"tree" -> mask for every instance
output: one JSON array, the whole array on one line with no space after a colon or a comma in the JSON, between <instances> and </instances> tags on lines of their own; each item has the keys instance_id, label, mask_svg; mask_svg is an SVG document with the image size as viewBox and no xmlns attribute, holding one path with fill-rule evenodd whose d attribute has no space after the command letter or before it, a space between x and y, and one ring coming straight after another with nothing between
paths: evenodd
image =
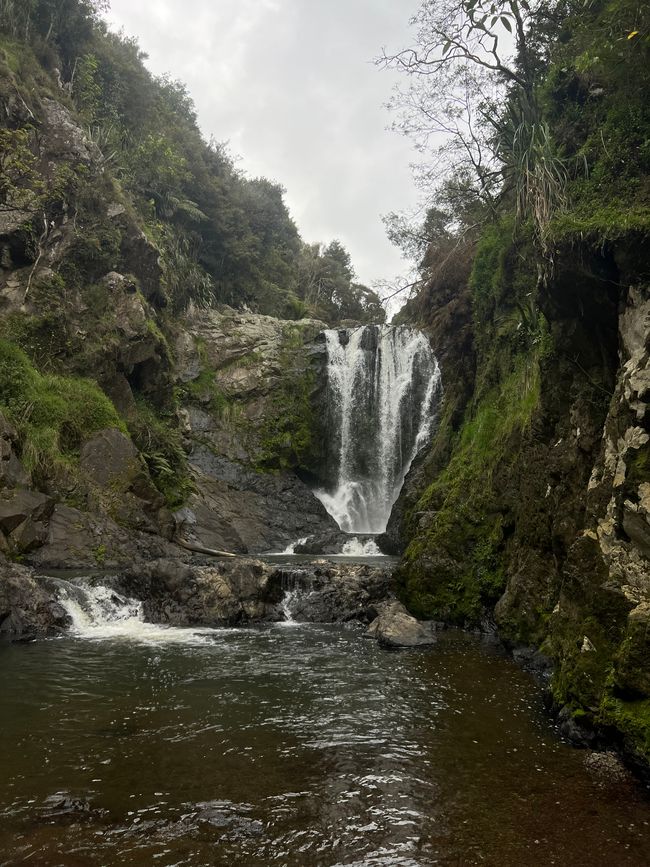
<instances>
[{"instance_id":1,"label":"tree","mask_svg":"<svg viewBox=\"0 0 650 867\"><path fill-rule=\"evenodd\" d=\"M541 248L545 249L548 226L553 214L563 205L566 170L538 104L535 83L545 55L545 43L539 36L539 21L557 5L530 0L425 0L414 19L417 29L417 45L392 55L383 54L380 63L405 71L409 78L409 87L398 91L392 105L399 111L397 127L415 139L416 145L430 160L419 181L436 187L453 175L473 178L476 195L488 212L494 212L503 196L514 195L520 220L531 216Z\"/></svg>"}]
</instances>

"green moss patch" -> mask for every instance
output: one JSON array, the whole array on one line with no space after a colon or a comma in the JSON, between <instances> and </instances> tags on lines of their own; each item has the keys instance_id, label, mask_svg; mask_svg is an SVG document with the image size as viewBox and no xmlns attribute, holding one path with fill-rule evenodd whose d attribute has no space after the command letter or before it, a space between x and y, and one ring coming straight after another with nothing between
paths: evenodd
<instances>
[{"instance_id":1,"label":"green moss patch","mask_svg":"<svg viewBox=\"0 0 650 867\"><path fill-rule=\"evenodd\" d=\"M87 379L41 374L21 349L3 338L0 342L0 410L17 428L21 437L23 461L28 469L44 476L53 472L58 464L73 461L77 458L81 444L98 431L110 427L126 430L125 426L111 402L95 383Z\"/></svg>"}]
</instances>

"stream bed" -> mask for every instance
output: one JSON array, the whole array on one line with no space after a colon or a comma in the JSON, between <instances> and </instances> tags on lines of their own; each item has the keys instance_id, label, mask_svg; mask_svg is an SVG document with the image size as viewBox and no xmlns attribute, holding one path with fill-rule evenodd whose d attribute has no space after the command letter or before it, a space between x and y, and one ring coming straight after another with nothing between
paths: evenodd
<instances>
[{"instance_id":1,"label":"stream bed","mask_svg":"<svg viewBox=\"0 0 650 867\"><path fill-rule=\"evenodd\" d=\"M650 803L643 788L625 779L604 781L587 768L590 754L563 743L543 710L539 687L492 642L454 631L442 633L436 646L425 652L389 652L362 638L361 626L288 625L226 630L185 630L133 624L125 629L0 648L2 771L0 778L0 865L63 867L258 865L323 865L460 865L614 867L650 864Z\"/></svg>"}]
</instances>

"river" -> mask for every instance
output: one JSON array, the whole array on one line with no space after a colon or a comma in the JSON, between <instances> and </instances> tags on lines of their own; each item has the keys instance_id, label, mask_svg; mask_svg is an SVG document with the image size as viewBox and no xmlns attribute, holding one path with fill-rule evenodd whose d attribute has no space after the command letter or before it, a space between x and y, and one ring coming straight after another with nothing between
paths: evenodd
<instances>
[{"instance_id":1,"label":"river","mask_svg":"<svg viewBox=\"0 0 650 867\"><path fill-rule=\"evenodd\" d=\"M0 693L2 704L2 772L0 776L0 864L62 867L264 865L400 865L406 867L453 865L612 867L650 864L650 805L642 788L626 780L605 782L586 768L589 754L561 741L544 710L538 686L491 641L449 630L431 650L394 653L362 638L361 626L280 625L232 630L173 630L132 624L75 637L0 647Z\"/></svg>"}]
</instances>

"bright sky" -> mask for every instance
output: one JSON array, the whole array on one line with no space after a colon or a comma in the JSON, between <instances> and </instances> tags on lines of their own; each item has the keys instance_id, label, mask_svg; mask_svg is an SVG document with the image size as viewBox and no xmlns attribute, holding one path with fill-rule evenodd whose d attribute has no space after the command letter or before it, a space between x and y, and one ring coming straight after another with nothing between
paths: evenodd
<instances>
[{"instance_id":1,"label":"bright sky","mask_svg":"<svg viewBox=\"0 0 650 867\"><path fill-rule=\"evenodd\" d=\"M409 167L415 156L408 140L386 129L392 119L384 106L399 75L377 67L371 62L383 49L396 50L410 44L409 21L420 0L168 0L111 0L110 25L136 37L149 56L148 67L156 74L167 72L186 83L196 107L203 135L229 141L232 152L242 158L239 164L250 176L263 175L287 187L286 201L305 241L330 241L337 237L350 252L359 280L368 285L379 279L391 279L406 272L408 267L386 237L380 215L413 207L417 198Z\"/></svg>"}]
</instances>

